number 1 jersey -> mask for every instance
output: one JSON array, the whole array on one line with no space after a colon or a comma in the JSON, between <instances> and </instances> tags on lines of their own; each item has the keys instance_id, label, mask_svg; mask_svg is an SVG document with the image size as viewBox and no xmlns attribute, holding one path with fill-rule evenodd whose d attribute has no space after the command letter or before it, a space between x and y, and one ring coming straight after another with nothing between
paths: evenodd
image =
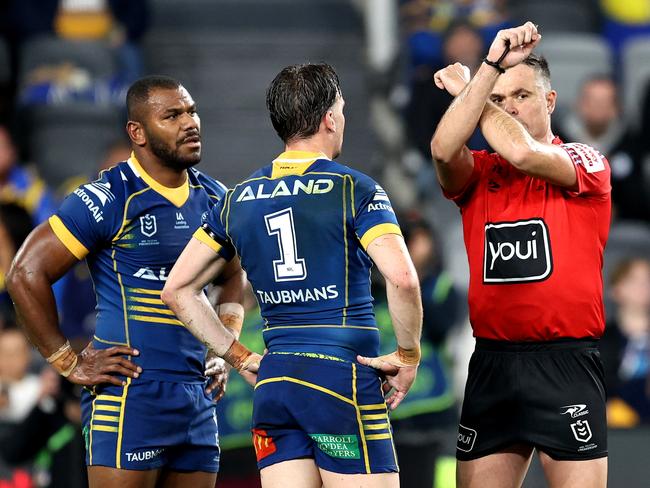
<instances>
[{"instance_id":1,"label":"number 1 jersey","mask_svg":"<svg viewBox=\"0 0 650 488\"><path fill-rule=\"evenodd\" d=\"M205 224L195 233L196 237L216 250L227 259L237 253L252 285L265 322L264 338L269 351L320 353L346 359L355 359L356 354L378 355L379 335L375 322L370 289L370 270L373 264L366 251L368 244L382 234L401 234L393 209L385 192L374 180L359 172L328 159L321 154L291 151L282 154L276 160L233 188L211 211Z\"/></svg>"}]
</instances>

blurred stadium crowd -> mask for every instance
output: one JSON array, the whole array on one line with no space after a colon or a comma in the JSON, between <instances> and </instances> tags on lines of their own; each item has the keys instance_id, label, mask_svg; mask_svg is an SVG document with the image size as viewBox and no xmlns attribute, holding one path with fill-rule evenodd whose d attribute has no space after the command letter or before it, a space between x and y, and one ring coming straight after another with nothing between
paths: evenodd
<instances>
[{"instance_id":1,"label":"blurred stadium crowd","mask_svg":"<svg viewBox=\"0 0 650 488\"><path fill-rule=\"evenodd\" d=\"M437 123L452 99L432 84L433 72L457 60L475 70L498 29L532 19L545 36L539 50L548 58L558 101L553 130L564 140L588 143L609 158L612 169L614 216L604 265L608 323L601 347L609 388L608 420L612 429L635 429L647 436L650 422L650 142L650 2L639 0L231 0L3 0L0 9L0 487L84 487L83 448L77 390L45 366L18 329L2 280L27 233L53 213L64 195L115 162L126 159L130 152L124 129L126 88L141 75L158 72L178 77L192 92L203 118L204 170L231 185L279 153L262 100L272 74L287 64L321 60L333 64L341 74L350 125L341 161L368 172L383 183L400 213L408 246L421 278L425 308L422 369L407 402L392 415L396 444L402 467L402 486L453 486L456 417L468 359L473 346L466 310L467 266L458 210L441 197L430 160L429 142ZM224 454L220 486L258 486L248 431L251 392L240 378L233 378L219 410ZM93 335L94 291L84 262L56 284L62 330L80 349ZM261 352L261 321L252 296L242 342ZM377 319L381 328L392 327L380 281L376 280ZM469 144L472 149L488 148L478 131Z\"/></svg>"}]
</instances>

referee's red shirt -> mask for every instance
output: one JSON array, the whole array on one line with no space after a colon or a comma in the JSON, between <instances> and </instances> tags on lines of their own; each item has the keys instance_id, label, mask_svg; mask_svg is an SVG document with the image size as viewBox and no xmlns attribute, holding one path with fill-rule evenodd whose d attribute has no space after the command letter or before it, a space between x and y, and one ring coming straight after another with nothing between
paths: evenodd
<instances>
[{"instance_id":1,"label":"referee's red shirt","mask_svg":"<svg viewBox=\"0 0 650 488\"><path fill-rule=\"evenodd\" d=\"M469 182L459 194L448 195L461 209L470 273L469 300L470 320L476 337L512 341L543 341L566 337L580 338L601 336L604 329L603 287L602 276L603 252L607 239L611 214L610 165L601 154L587 145L574 143L564 144L556 137L553 143L564 147L576 166L578 190L573 192L522 173L497 154L473 151L474 170Z\"/></svg>"}]
</instances>

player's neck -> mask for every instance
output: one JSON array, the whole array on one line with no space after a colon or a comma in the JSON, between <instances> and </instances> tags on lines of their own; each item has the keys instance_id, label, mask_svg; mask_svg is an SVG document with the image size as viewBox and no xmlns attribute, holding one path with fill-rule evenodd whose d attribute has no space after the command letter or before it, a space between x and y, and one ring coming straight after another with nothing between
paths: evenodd
<instances>
[{"instance_id":1,"label":"player's neck","mask_svg":"<svg viewBox=\"0 0 650 488\"><path fill-rule=\"evenodd\" d=\"M182 186L187 180L187 169L177 169L171 168L165 165L154 156L147 154L139 154L134 151L134 153L140 165L149 176L157 182L165 187L172 188L176 188Z\"/></svg>"},{"instance_id":2,"label":"player's neck","mask_svg":"<svg viewBox=\"0 0 650 488\"><path fill-rule=\"evenodd\" d=\"M321 153L325 155L329 160L333 159L333 153L334 151L325 144L318 140L314 138L309 138L295 141L291 141L285 145L285 151L298 151L316 153Z\"/></svg>"}]
</instances>

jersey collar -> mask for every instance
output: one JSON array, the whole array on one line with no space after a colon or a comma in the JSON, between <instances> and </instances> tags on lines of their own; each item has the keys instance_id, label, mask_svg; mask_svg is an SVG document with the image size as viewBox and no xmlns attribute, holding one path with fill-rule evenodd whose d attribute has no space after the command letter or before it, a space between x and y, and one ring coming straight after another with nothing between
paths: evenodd
<instances>
[{"instance_id":1,"label":"jersey collar","mask_svg":"<svg viewBox=\"0 0 650 488\"><path fill-rule=\"evenodd\" d=\"M329 159L322 153L311 152L303 151L286 151L281 154L273 161L271 179L275 179L291 175L303 175L314 162L319 159Z\"/></svg>"},{"instance_id":2,"label":"jersey collar","mask_svg":"<svg viewBox=\"0 0 650 488\"><path fill-rule=\"evenodd\" d=\"M186 174L185 182L181 186L174 188L167 187L158 182L154 179L146 172L137 159L134 153L132 151L131 156L127 162L136 175L142 179L148 186L168 200L177 207L183 207L189 196L189 179Z\"/></svg>"}]
</instances>

